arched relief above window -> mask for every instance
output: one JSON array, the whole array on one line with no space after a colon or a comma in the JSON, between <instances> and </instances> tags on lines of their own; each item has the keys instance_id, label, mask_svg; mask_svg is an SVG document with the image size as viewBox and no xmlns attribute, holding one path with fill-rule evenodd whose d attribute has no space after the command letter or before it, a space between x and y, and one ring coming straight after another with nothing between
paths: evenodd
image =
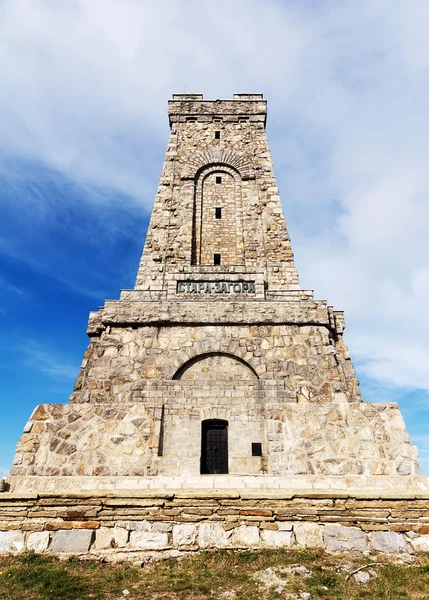
<instances>
[{"instance_id":1,"label":"arched relief above window","mask_svg":"<svg viewBox=\"0 0 429 600\"><path fill-rule=\"evenodd\" d=\"M237 356L225 353L212 352L197 356L184 363L177 371L173 377L176 380L254 380L259 379L254 369L245 361Z\"/></svg>"},{"instance_id":2,"label":"arched relief above window","mask_svg":"<svg viewBox=\"0 0 429 600\"><path fill-rule=\"evenodd\" d=\"M237 172L242 180L254 179L255 175L253 167L246 158L232 150L220 145L216 145L192 156L186 158L186 162L182 165L181 174L181 179L194 179L198 177L201 170L210 165L215 165L231 167Z\"/></svg>"}]
</instances>

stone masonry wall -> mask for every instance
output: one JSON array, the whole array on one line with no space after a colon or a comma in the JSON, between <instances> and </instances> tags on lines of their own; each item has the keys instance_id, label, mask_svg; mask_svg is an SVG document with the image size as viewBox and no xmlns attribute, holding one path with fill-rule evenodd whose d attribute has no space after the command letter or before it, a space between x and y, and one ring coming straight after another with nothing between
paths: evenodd
<instances>
[{"instance_id":1,"label":"stone masonry wall","mask_svg":"<svg viewBox=\"0 0 429 600\"><path fill-rule=\"evenodd\" d=\"M420 475L416 448L412 446L402 418L396 404L336 403L313 405L302 395L298 403L287 401L274 381L263 390L257 380L237 382L214 381L204 386L201 381L172 381L167 385L156 383L141 390L145 400L132 405L79 404L55 405L40 405L34 412L19 442L11 473L13 477L33 476L42 477L58 477L130 477L132 486L138 484L132 478L143 477L141 485L150 477L182 477L184 482L193 478L197 489L211 481L200 474L202 422L207 419L222 419L228 422L229 475L220 484L224 486L281 485L327 487L329 478L353 477L347 485L361 487L369 484L362 477L384 477L389 486L391 476L400 479ZM262 444L262 456L252 456L252 442ZM254 476L253 480L234 480L234 476ZM16 479L17 490L24 484ZM76 489L80 489L81 483L75 479ZM266 480L265 475L280 476ZM331 485L342 486L341 480ZM292 484L294 475L299 478Z\"/></svg>"},{"instance_id":2,"label":"stone masonry wall","mask_svg":"<svg viewBox=\"0 0 429 600\"><path fill-rule=\"evenodd\" d=\"M23 435L18 443L11 473L17 475L58 476L94 476L126 474L130 476L143 475L150 475L155 467L158 450L161 408L147 407L141 403L132 406L124 405L119 407L101 405L97 406L61 404L42 404L37 407L25 427Z\"/></svg>"},{"instance_id":3,"label":"stone masonry wall","mask_svg":"<svg viewBox=\"0 0 429 600\"><path fill-rule=\"evenodd\" d=\"M233 171L237 182L234 189L241 189L242 214L237 215L237 233L244 247L237 264L263 268L268 287L272 289L298 289L299 285L289 238L284 219L265 131L266 103L259 98L237 99L230 101L202 101L190 98L183 99L176 96L169 104L169 112L171 131L157 195L136 282L136 289L147 290L165 290L167 274L193 263L193 241L199 221L195 219L196 202L202 198L198 190L200 170L210 165L218 165ZM203 250L203 264L211 258L213 240L209 241L209 248ZM233 254L228 254L226 264L233 262Z\"/></svg>"},{"instance_id":4,"label":"stone masonry wall","mask_svg":"<svg viewBox=\"0 0 429 600\"><path fill-rule=\"evenodd\" d=\"M347 361L341 346L337 352L335 340L327 327L319 326L259 325L249 326L217 326L140 327L136 329L124 327L109 327L98 337L94 337L86 353L71 401L75 402L132 403L144 381L157 380L171 380L188 361L208 354L221 353L245 362L260 380L278 380L295 401L303 388L307 389L307 400L314 403L328 403L339 399L337 394L342 394L341 400L353 402L361 400L353 367L348 372L343 364ZM222 380L226 375L219 362L219 371L210 371L210 378Z\"/></svg>"},{"instance_id":5,"label":"stone masonry wall","mask_svg":"<svg viewBox=\"0 0 429 600\"><path fill-rule=\"evenodd\" d=\"M126 560L140 563L210 548L252 548L311 547L343 552L350 550L408 554L418 551L429 551L429 495L425 494L368 494L364 495L309 493L300 494L204 493L167 493L128 494L114 497L104 494L81 494L68 495L44 493L36 494L0 493L0 553L17 553L26 548L37 552L66 553L112 561Z\"/></svg>"}]
</instances>

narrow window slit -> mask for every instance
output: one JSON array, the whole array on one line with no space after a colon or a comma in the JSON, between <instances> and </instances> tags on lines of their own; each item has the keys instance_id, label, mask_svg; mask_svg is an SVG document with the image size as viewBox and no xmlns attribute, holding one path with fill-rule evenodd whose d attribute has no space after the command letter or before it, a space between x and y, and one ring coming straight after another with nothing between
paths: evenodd
<instances>
[{"instance_id":1,"label":"narrow window slit","mask_svg":"<svg viewBox=\"0 0 429 600\"><path fill-rule=\"evenodd\" d=\"M220 131L215 131L215 139L220 139Z\"/></svg>"},{"instance_id":2,"label":"narrow window slit","mask_svg":"<svg viewBox=\"0 0 429 600\"><path fill-rule=\"evenodd\" d=\"M220 207L216 207L215 210L215 218L217 219L221 219L222 217L222 208Z\"/></svg>"},{"instance_id":3,"label":"narrow window slit","mask_svg":"<svg viewBox=\"0 0 429 600\"><path fill-rule=\"evenodd\" d=\"M214 265L220 265L221 263L221 254L219 253L214 253L213 258L214 256Z\"/></svg>"},{"instance_id":4,"label":"narrow window slit","mask_svg":"<svg viewBox=\"0 0 429 600\"><path fill-rule=\"evenodd\" d=\"M252 443L252 456L262 456L262 444L260 443Z\"/></svg>"},{"instance_id":5,"label":"narrow window slit","mask_svg":"<svg viewBox=\"0 0 429 600\"><path fill-rule=\"evenodd\" d=\"M216 184L221 184L222 182L222 177L220 176L216 176Z\"/></svg>"}]
</instances>

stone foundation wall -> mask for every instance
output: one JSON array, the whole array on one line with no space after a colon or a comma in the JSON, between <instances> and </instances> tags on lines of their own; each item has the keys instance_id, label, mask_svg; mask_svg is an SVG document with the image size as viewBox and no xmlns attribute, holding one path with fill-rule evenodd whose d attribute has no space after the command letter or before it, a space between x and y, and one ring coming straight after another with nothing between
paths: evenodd
<instances>
[{"instance_id":1,"label":"stone foundation wall","mask_svg":"<svg viewBox=\"0 0 429 600\"><path fill-rule=\"evenodd\" d=\"M356 550L395 553L411 553L422 550L429 551L429 494L404 493L354 495L335 493L272 494L205 492L203 496L195 493L142 493L111 497L105 494L26 494L0 493L0 553L19 552L26 548L39 552L66 553L103 557L107 560L145 560L155 557L162 558L209 548L244 548L319 547L332 551Z\"/></svg>"}]
</instances>

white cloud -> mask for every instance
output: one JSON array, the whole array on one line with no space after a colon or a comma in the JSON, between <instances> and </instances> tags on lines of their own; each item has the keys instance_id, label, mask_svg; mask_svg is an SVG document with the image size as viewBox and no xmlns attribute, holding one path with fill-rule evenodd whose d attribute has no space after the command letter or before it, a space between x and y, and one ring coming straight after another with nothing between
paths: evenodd
<instances>
[{"instance_id":1,"label":"white cloud","mask_svg":"<svg viewBox=\"0 0 429 600\"><path fill-rule=\"evenodd\" d=\"M346 312L349 345L365 374L387 384L429 390L428 359L429 320L425 317L429 287L429 202L429 124L426 105L429 92L429 40L427 33L429 6L425 0L392 1L372 0L336 2L282 2L251 0L190 0L154 2L138 0L75 0L64 4L48 0L13 0L0 6L0 78L2 82L0 132L3 171L6 177L15 157L34 158L81 184L111 187L150 207L167 138L166 102L173 91L203 91L206 97L230 97L234 91L263 91L269 101L269 136L302 283Z\"/></svg>"},{"instance_id":2,"label":"white cloud","mask_svg":"<svg viewBox=\"0 0 429 600\"><path fill-rule=\"evenodd\" d=\"M412 442L418 446L419 450L419 461L421 469L423 474L429 474L429 435L424 435L422 436L413 436Z\"/></svg>"},{"instance_id":3,"label":"white cloud","mask_svg":"<svg viewBox=\"0 0 429 600\"><path fill-rule=\"evenodd\" d=\"M54 379L68 381L74 381L79 373L79 366L66 357L61 355L53 348L51 348L35 340L28 339L17 345L16 349L22 354L25 364L32 367L37 370L47 374Z\"/></svg>"},{"instance_id":4,"label":"white cloud","mask_svg":"<svg viewBox=\"0 0 429 600\"><path fill-rule=\"evenodd\" d=\"M0 273L0 290L4 293L9 293L14 295L23 296L24 294L23 290L10 282Z\"/></svg>"}]
</instances>

